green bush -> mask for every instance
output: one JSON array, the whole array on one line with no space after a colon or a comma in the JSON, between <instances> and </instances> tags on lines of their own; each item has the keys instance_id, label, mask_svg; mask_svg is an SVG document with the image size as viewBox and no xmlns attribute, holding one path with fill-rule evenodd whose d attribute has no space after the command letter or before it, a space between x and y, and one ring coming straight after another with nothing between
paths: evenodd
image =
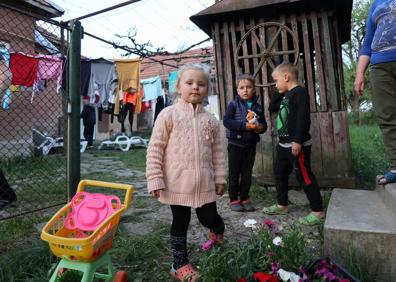
<instances>
[{"instance_id":1,"label":"green bush","mask_svg":"<svg viewBox=\"0 0 396 282\"><path fill-rule=\"evenodd\" d=\"M350 125L349 129L352 154L352 163L358 178L358 184L364 188L374 188L375 180L376 175L384 173L388 168L388 160L386 156L382 134L377 126L358 126Z\"/></svg>"}]
</instances>

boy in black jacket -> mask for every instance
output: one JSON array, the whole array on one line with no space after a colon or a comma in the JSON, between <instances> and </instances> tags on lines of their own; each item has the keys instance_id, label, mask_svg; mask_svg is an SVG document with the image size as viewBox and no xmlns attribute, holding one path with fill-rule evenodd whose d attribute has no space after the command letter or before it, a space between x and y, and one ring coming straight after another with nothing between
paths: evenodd
<instances>
[{"instance_id":1,"label":"boy in black jacket","mask_svg":"<svg viewBox=\"0 0 396 282\"><path fill-rule=\"evenodd\" d=\"M223 123L226 128L226 135L228 139L229 184L230 209L234 211L254 211L254 208L250 201L249 196L253 165L254 165L256 150L256 144L260 139L259 135L265 132L267 127L262 106L257 102L258 98L255 94L254 78L250 75L242 75L236 80L238 96L228 105L225 115L223 119ZM248 111L252 111L248 114L256 116L257 122L248 122L247 117Z\"/></svg>"},{"instance_id":2,"label":"boy in black jacket","mask_svg":"<svg viewBox=\"0 0 396 282\"><path fill-rule=\"evenodd\" d=\"M294 169L300 185L303 187L311 206L312 212L307 216L299 219L300 223L306 225L316 225L322 223L325 216L322 205L322 199L316 179L311 169L310 156L311 158L311 137L309 133L310 125L310 116L309 97L305 89L298 85L298 68L290 63L286 62L277 66L272 74L274 80L278 91L271 100L269 107L270 112L278 112L276 124L278 133L279 143L277 147L277 156L274 168L277 194L277 204L263 209L263 212L269 214L286 214L288 211L288 177Z\"/></svg>"},{"instance_id":3,"label":"boy in black jacket","mask_svg":"<svg viewBox=\"0 0 396 282\"><path fill-rule=\"evenodd\" d=\"M83 109L79 117L83 119L84 130L83 134L85 139L87 142L89 147L93 147L93 140L94 128L96 121L96 114L95 109L91 104L90 106L90 101L88 96L87 96L83 98Z\"/></svg>"}]
</instances>

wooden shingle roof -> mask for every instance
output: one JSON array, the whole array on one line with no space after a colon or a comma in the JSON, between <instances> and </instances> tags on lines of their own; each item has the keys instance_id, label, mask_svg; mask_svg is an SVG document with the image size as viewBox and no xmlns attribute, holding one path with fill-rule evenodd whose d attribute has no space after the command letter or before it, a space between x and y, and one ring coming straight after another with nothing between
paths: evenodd
<instances>
[{"instance_id":1,"label":"wooden shingle roof","mask_svg":"<svg viewBox=\"0 0 396 282\"><path fill-rule=\"evenodd\" d=\"M211 28L215 21L220 23L229 20L235 20L235 18L264 17L274 18L294 12L302 10L309 11L316 9L317 10L323 8L331 8L337 12L338 21L340 24L341 41L344 42L348 41L350 37L350 29L351 15L353 0L251 0L247 1L235 0L222 0L194 15L189 18L194 23L210 36L211 36Z\"/></svg>"}]
</instances>

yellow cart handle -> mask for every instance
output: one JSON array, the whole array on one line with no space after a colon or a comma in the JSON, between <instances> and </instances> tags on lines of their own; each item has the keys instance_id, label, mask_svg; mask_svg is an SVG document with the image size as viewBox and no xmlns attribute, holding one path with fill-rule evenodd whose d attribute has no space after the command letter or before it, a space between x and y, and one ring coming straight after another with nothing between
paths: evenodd
<instances>
[{"instance_id":1,"label":"yellow cart handle","mask_svg":"<svg viewBox=\"0 0 396 282\"><path fill-rule=\"evenodd\" d=\"M81 180L78 185L77 192L82 192L85 190L85 186L90 186L115 189L125 190L127 192L125 193L124 206L129 209L132 199L132 195L135 189L134 189L132 185L124 184L120 183L108 182L92 180Z\"/></svg>"}]
</instances>

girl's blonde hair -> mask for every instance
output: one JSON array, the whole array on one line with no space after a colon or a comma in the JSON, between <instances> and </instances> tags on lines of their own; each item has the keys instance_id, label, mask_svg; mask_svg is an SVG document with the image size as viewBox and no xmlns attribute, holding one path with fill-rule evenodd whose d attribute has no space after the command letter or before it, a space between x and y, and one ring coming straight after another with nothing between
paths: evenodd
<instances>
[{"instance_id":1,"label":"girl's blonde hair","mask_svg":"<svg viewBox=\"0 0 396 282\"><path fill-rule=\"evenodd\" d=\"M178 69L178 76L176 85L178 86L180 82L180 79L184 72L190 70L195 70L202 71L207 81L208 85L208 89L209 89L210 77L210 67L207 65L199 63L187 63Z\"/></svg>"}]
</instances>

